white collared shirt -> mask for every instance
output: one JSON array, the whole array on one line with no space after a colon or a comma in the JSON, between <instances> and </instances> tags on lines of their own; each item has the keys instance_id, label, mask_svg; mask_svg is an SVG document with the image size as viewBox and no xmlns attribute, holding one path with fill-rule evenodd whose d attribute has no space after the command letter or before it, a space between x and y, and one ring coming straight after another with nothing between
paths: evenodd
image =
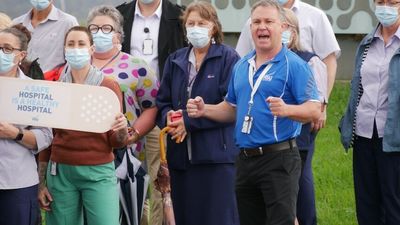
<instances>
[{"instance_id":1,"label":"white collared shirt","mask_svg":"<svg viewBox=\"0 0 400 225\"><path fill-rule=\"evenodd\" d=\"M78 25L76 18L58 9L53 5L48 17L34 28L31 22L32 10L25 14L13 20L13 24L21 23L31 32L32 36L28 46L28 60L34 61L37 57L41 68L44 72L48 71L65 62L64 55L64 40L66 32L72 27Z\"/></svg>"},{"instance_id":2,"label":"white collared shirt","mask_svg":"<svg viewBox=\"0 0 400 225\"><path fill-rule=\"evenodd\" d=\"M304 3L299 0L295 0L295 1L291 9L296 15L299 21L300 37L300 43L304 51L311 52L319 56L322 60L332 53L335 53L337 59L340 55L341 50L335 36L331 25L327 17L323 11L306 3ZM236 47L236 50L241 57L247 54L254 49L254 43L252 39L250 27L251 19L249 18L243 28Z\"/></svg>"},{"instance_id":3,"label":"white collared shirt","mask_svg":"<svg viewBox=\"0 0 400 225\"><path fill-rule=\"evenodd\" d=\"M155 73L158 79L160 78L159 72L158 59L158 37L161 17L162 9L162 0L161 0L158 7L154 13L150 16L146 17L143 16L138 5L138 2L136 2L134 19L132 27L131 40L131 45L130 54L138 58L145 60ZM145 39L152 39L152 54L148 55L143 54L143 44ZM144 30L146 27L149 29L149 33L145 33Z\"/></svg>"},{"instance_id":4,"label":"white collared shirt","mask_svg":"<svg viewBox=\"0 0 400 225\"><path fill-rule=\"evenodd\" d=\"M36 146L37 150L32 150L28 149L23 145L11 139L0 138L0 190L4 190L24 188L38 184L39 180L38 178L37 167L34 155L46 148L50 145L53 138L52 130L49 128L20 125L13 124L15 126L24 129L29 129L33 134L36 140L37 145ZM28 77L18 68L16 79L32 79Z\"/></svg>"},{"instance_id":5,"label":"white collared shirt","mask_svg":"<svg viewBox=\"0 0 400 225\"><path fill-rule=\"evenodd\" d=\"M335 53L337 59L340 55L341 51L339 45L337 41L331 25L325 13L321 10L309 4L303 2L299 0L295 0L295 1L291 9L296 15L298 19L299 23L300 33L300 43L302 47L305 51L311 52L317 55L322 59L326 58L326 57L332 53Z\"/></svg>"}]
</instances>

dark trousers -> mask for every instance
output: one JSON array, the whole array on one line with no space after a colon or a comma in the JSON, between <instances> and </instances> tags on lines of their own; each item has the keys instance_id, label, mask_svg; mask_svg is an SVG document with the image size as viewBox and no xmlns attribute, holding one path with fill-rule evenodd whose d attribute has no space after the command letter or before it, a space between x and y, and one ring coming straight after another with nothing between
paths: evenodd
<instances>
[{"instance_id":1,"label":"dark trousers","mask_svg":"<svg viewBox=\"0 0 400 225\"><path fill-rule=\"evenodd\" d=\"M39 209L37 197L38 191L38 187L39 186L35 185L31 187L17 189L7 190L0 190L0 225L36 225Z\"/></svg>"},{"instance_id":2,"label":"dark trousers","mask_svg":"<svg viewBox=\"0 0 400 225\"><path fill-rule=\"evenodd\" d=\"M376 128L375 130L372 139L365 138L357 136L354 143L353 160L353 170L357 217L359 225L400 225L400 153L387 153L382 151L382 139L377 136Z\"/></svg>"},{"instance_id":3,"label":"dark trousers","mask_svg":"<svg viewBox=\"0 0 400 225\"><path fill-rule=\"evenodd\" d=\"M315 194L313 177L312 166L312 160L315 149L315 140L317 133L315 132L311 132L311 124L309 123L302 126L301 134L296 138L297 145L299 146L300 153L302 161L302 169L300 178L299 183L299 190L297 204L297 218L300 225L316 225L317 223L316 211L315 200Z\"/></svg>"},{"instance_id":4,"label":"dark trousers","mask_svg":"<svg viewBox=\"0 0 400 225\"><path fill-rule=\"evenodd\" d=\"M260 156L248 157L241 154L238 156L236 164L237 169L236 184L236 195L238 203L240 225L293 225L296 214L296 205L298 189L298 183L300 175L300 157L297 148L287 150L267 152Z\"/></svg>"},{"instance_id":5,"label":"dark trousers","mask_svg":"<svg viewBox=\"0 0 400 225\"><path fill-rule=\"evenodd\" d=\"M239 225L236 201L234 189L235 175L235 167L233 163L209 164L192 164L188 161L186 170L169 169L171 180L171 193L176 223L176 225Z\"/></svg>"}]
</instances>

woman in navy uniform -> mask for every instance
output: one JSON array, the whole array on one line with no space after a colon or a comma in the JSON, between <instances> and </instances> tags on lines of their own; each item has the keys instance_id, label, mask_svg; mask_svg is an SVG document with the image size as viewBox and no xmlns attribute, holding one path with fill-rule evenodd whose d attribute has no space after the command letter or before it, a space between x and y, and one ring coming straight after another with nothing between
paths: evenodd
<instances>
[{"instance_id":1,"label":"woman in navy uniform","mask_svg":"<svg viewBox=\"0 0 400 225\"><path fill-rule=\"evenodd\" d=\"M163 76L157 99L157 105L159 109L158 124L160 128L167 125L174 128L169 131L167 157L171 179L172 200L177 225L196 225L200 224L215 225L234 225L239 224L238 219L236 202L234 192L234 182L235 172L234 161L238 151L233 142L233 135L234 123L220 123L201 118L196 119L188 117L186 110L186 101L193 96L202 96L205 101L210 104L216 104L224 100L234 64L239 60L238 54L231 48L222 44L222 35L221 26L214 8L209 3L201 1L190 4L183 15L183 23L186 29L186 36L191 46L179 50L169 56L165 65ZM182 118L171 122L171 115L177 112L182 113ZM177 138L187 135L184 140Z\"/></svg>"}]
</instances>

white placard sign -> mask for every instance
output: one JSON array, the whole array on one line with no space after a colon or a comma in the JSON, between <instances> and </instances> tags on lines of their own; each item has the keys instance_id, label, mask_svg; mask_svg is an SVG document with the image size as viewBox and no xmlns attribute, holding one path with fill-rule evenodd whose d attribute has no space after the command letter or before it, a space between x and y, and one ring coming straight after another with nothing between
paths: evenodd
<instances>
[{"instance_id":1,"label":"white placard sign","mask_svg":"<svg viewBox=\"0 0 400 225\"><path fill-rule=\"evenodd\" d=\"M105 87L75 84L47 81L10 78L0 77L0 121L10 122L9 123L75 130L100 133L108 131L115 120L115 116L120 112L120 104L117 96L113 91Z\"/></svg>"}]
</instances>

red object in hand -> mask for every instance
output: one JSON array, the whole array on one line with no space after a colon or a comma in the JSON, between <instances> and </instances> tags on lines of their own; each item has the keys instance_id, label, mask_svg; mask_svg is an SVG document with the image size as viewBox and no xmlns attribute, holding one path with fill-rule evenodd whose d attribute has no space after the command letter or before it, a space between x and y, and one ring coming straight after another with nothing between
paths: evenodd
<instances>
[{"instance_id":1,"label":"red object in hand","mask_svg":"<svg viewBox=\"0 0 400 225\"><path fill-rule=\"evenodd\" d=\"M173 114L172 112L171 118L171 122L177 121L178 120L182 118L182 113L180 112L174 112Z\"/></svg>"}]
</instances>

